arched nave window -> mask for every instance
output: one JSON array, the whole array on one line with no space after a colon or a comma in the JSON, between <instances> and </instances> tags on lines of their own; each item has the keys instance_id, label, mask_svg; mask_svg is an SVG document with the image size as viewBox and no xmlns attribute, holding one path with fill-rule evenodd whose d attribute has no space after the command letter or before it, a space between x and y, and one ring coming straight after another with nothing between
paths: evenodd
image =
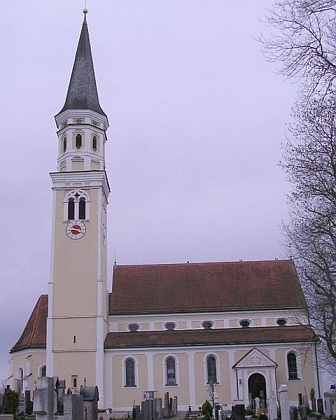
<instances>
[{"instance_id":1,"label":"arched nave window","mask_svg":"<svg viewBox=\"0 0 336 420\"><path fill-rule=\"evenodd\" d=\"M217 383L217 377L216 360L214 356L211 355L207 357L207 383L213 383L213 384Z\"/></svg>"},{"instance_id":2,"label":"arched nave window","mask_svg":"<svg viewBox=\"0 0 336 420\"><path fill-rule=\"evenodd\" d=\"M174 357L170 356L165 359L166 386L174 386L178 385L177 380L176 362Z\"/></svg>"},{"instance_id":3,"label":"arched nave window","mask_svg":"<svg viewBox=\"0 0 336 420\"><path fill-rule=\"evenodd\" d=\"M89 219L89 204L90 202L88 194L81 190L73 190L67 194L63 202L64 204L64 220L85 220Z\"/></svg>"},{"instance_id":4,"label":"arched nave window","mask_svg":"<svg viewBox=\"0 0 336 420\"><path fill-rule=\"evenodd\" d=\"M122 366L122 386L125 387L137 387L138 377L138 365L137 361L134 357L128 356L123 359Z\"/></svg>"},{"instance_id":5,"label":"arched nave window","mask_svg":"<svg viewBox=\"0 0 336 420\"><path fill-rule=\"evenodd\" d=\"M298 365L298 361L296 353L294 351L290 351L287 355L287 361L288 379L290 380L294 380L299 379Z\"/></svg>"},{"instance_id":6,"label":"arched nave window","mask_svg":"<svg viewBox=\"0 0 336 420\"><path fill-rule=\"evenodd\" d=\"M204 380L205 384L219 384L220 382L220 363L219 359L216 355L212 354L209 354L205 356L204 361Z\"/></svg>"},{"instance_id":7,"label":"arched nave window","mask_svg":"<svg viewBox=\"0 0 336 420\"><path fill-rule=\"evenodd\" d=\"M127 358L125 361L125 387L134 387L136 386L135 381L135 363L133 358Z\"/></svg>"}]
</instances>

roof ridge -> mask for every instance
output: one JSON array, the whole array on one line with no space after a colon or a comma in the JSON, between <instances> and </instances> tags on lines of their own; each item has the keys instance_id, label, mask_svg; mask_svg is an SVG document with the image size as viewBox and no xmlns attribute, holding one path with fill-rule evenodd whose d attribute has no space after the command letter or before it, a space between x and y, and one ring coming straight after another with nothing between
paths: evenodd
<instances>
[{"instance_id":1,"label":"roof ridge","mask_svg":"<svg viewBox=\"0 0 336 420\"><path fill-rule=\"evenodd\" d=\"M250 263L248 264L254 263L259 264L263 263L278 262L288 262L293 261L290 259L271 259L267 260L248 260L226 261L218 261L196 262L189 262L189 261L181 263L159 263L137 264L115 264L113 268L122 267L149 267L160 266L158 267L167 266L185 266L189 265L192 266L199 265L222 264L239 264Z\"/></svg>"}]
</instances>

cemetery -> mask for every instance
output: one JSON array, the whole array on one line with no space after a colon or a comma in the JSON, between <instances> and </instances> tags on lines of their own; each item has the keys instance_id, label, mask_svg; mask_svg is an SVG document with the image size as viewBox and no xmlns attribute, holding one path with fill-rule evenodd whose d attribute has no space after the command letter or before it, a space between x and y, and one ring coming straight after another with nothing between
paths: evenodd
<instances>
[{"instance_id":1,"label":"cemetery","mask_svg":"<svg viewBox=\"0 0 336 420\"><path fill-rule=\"evenodd\" d=\"M169 392L165 392L164 399L158 398L155 392L143 391L143 400L140 405L133 405L133 411L127 413L115 412L111 409L99 410L98 406L99 396L98 386L82 386L79 393L72 393L71 389L66 387L65 381L61 381L54 377L39 377L32 397L30 391L25 391L24 395L19 396L13 391L8 386L0 397L0 420L140 420L162 420L166 419L185 420L211 420L250 420L254 419L265 420L319 420L336 418L335 401L335 395L326 395L325 399L315 399L315 390L311 389L309 397L305 394L298 394L299 406L289 405L286 385L280 385L278 392L278 401L274 394L266 402L260 398L254 398L253 407L245 407L243 401L237 400L233 402L232 406L219 404L213 399L211 404L207 399L198 411L192 411L190 406L188 412L178 412L178 402L176 396L170 397ZM9 405L15 406L15 393L17 397L15 412L9 413Z\"/></svg>"}]
</instances>

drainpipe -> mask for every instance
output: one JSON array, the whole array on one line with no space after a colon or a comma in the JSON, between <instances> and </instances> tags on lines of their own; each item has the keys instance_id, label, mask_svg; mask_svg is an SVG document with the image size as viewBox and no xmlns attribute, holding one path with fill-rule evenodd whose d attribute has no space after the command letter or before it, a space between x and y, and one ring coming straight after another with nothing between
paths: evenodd
<instances>
[{"instance_id":1,"label":"drainpipe","mask_svg":"<svg viewBox=\"0 0 336 420\"><path fill-rule=\"evenodd\" d=\"M237 393L237 397L238 401L240 399L239 394L239 384L238 375L238 371L236 368L236 379Z\"/></svg>"},{"instance_id":2,"label":"drainpipe","mask_svg":"<svg viewBox=\"0 0 336 420\"><path fill-rule=\"evenodd\" d=\"M315 354L316 372L317 376L318 394L318 398L321 399L320 379L319 374L318 356L317 355L317 345L315 340L314 345Z\"/></svg>"}]
</instances>

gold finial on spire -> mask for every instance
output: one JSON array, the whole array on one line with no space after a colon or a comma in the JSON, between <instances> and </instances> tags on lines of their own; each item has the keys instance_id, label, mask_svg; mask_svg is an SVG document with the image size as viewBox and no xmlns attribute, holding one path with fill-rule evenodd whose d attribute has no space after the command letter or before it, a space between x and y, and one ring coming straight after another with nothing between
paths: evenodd
<instances>
[{"instance_id":1,"label":"gold finial on spire","mask_svg":"<svg viewBox=\"0 0 336 420\"><path fill-rule=\"evenodd\" d=\"M86 15L88 12L87 5L87 1L85 0L85 6L83 10L84 15Z\"/></svg>"}]
</instances>

